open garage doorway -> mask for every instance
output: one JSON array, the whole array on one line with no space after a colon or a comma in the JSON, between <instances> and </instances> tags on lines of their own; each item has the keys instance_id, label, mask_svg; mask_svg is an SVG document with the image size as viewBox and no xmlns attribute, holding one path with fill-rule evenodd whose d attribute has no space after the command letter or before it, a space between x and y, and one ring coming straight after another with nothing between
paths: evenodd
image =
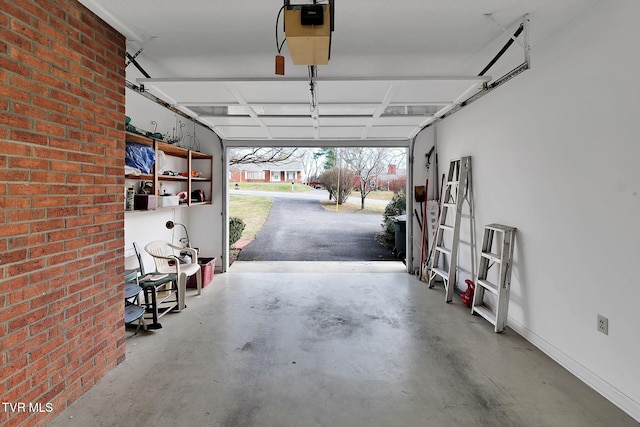
<instances>
[{"instance_id":1,"label":"open garage doorway","mask_svg":"<svg viewBox=\"0 0 640 427\"><path fill-rule=\"evenodd\" d=\"M387 219L390 206L394 207L393 215L406 213L407 171L407 147L330 147L232 147L227 149L227 191L230 245L229 250L230 263L246 261L286 261L403 262L404 247L396 251L398 236L402 239L402 247L406 238L404 227L400 230ZM239 224L245 226L240 237L237 230Z\"/></svg>"}]
</instances>

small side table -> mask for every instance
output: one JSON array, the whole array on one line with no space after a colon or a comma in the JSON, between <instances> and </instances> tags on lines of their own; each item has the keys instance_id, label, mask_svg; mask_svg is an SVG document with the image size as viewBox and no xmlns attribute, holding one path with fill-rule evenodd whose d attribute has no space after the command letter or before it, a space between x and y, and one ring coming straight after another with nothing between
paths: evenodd
<instances>
[{"instance_id":1,"label":"small side table","mask_svg":"<svg viewBox=\"0 0 640 427\"><path fill-rule=\"evenodd\" d=\"M158 320L163 316L169 312L178 310L179 306L179 301L178 282L176 274L168 274L150 273L140 278L138 282L144 293L144 304L145 312L151 315L147 320L153 321L146 327L149 329L159 329L163 327ZM152 279L158 276L163 276L155 280Z\"/></svg>"}]
</instances>

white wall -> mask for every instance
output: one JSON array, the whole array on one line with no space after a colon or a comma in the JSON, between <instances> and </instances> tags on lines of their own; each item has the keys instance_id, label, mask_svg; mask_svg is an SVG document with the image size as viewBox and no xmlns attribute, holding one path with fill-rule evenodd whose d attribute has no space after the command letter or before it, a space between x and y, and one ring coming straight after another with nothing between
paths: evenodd
<instances>
[{"instance_id":1,"label":"white wall","mask_svg":"<svg viewBox=\"0 0 640 427\"><path fill-rule=\"evenodd\" d=\"M640 182L637 165L640 157L640 123L639 94L640 58L638 54L640 3L636 0L619 0L599 3L559 32L532 47L532 69L526 72L437 125L440 173L444 173L451 159L471 154L472 160L478 244L484 224L495 222L518 227L508 324L567 368L634 417L640 421L640 376L638 368L640 357L639 323L640 281L636 267L640 257ZM596 317L598 313L609 318L609 336L596 332ZM532 32L537 28L532 16Z\"/></svg>"},{"instance_id":2,"label":"white wall","mask_svg":"<svg viewBox=\"0 0 640 427\"><path fill-rule=\"evenodd\" d=\"M177 244L183 233L181 226L168 231L165 226L166 221L170 220L184 224L188 228L191 245L200 249L200 257L216 257L216 266L219 271L222 265L223 248L222 206L222 186L223 182L220 141L213 132L202 126L196 125L195 134L200 142L200 151L214 156L213 184L213 204L209 205L163 209L153 212L125 212L125 248L131 248L134 241L143 248L146 243L155 240L163 240L172 241ZM128 88L126 94L126 114L132 119L131 124L144 131L153 131L152 120L158 123L157 132L172 134L176 122L176 114ZM184 118L179 118L185 124L184 133L187 140L186 133L194 135L194 123ZM153 267L152 258L143 253L145 266Z\"/></svg>"}]
</instances>

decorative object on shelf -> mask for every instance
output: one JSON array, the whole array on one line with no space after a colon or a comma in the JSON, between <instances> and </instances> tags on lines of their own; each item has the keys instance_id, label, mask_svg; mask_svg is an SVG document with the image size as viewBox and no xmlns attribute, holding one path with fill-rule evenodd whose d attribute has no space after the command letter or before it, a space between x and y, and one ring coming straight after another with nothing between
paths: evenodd
<instances>
[{"instance_id":1,"label":"decorative object on shelf","mask_svg":"<svg viewBox=\"0 0 640 427\"><path fill-rule=\"evenodd\" d=\"M200 142L197 136L196 135L196 125L194 121L193 125L194 129L193 130L193 135L189 134L191 133L186 133L189 138L189 142L187 148L194 151L200 151Z\"/></svg>"},{"instance_id":2,"label":"decorative object on shelf","mask_svg":"<svg viewBox=\"0 0 640 427\"><path fill-rule=\"evenodd\" d=\"M163 134L157 131L157 127L158 125L156 121L151 121L151 123L154 127L154 130L151 132L146 132L146 136L156 139L161 140L163 139Z\"/></svg>"},{"instance_id":3,"label":"decorative object on shelf","mask_svg":"<svg viewBox=\"0 0 640 427\"><path fill-rule=\"evenodd\" d=\"M173 133L171 137L169 137L168 132L164 139L166 143L174 145L179 145L183 141L184 135L183 129L186 125L180 120L176 114L176 123L173 129Z\"/></svg>"}]
</instances>

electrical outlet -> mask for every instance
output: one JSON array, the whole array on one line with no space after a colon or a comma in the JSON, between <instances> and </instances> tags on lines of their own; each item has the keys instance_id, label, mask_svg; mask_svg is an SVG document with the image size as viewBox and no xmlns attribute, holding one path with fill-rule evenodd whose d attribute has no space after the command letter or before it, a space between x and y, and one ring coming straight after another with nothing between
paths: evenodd
<instances>
[{"instance_id":1,"label":"electrical outlet","mask_svg":"<svg viewBox=\"0 0 640 427\"><path fill-rule=\"evenodd\" d=\"M605 317L599 314L597 316L597 330L602 333L606 335L608 335L608 318Z\"/></svg>"}]
</instances>

